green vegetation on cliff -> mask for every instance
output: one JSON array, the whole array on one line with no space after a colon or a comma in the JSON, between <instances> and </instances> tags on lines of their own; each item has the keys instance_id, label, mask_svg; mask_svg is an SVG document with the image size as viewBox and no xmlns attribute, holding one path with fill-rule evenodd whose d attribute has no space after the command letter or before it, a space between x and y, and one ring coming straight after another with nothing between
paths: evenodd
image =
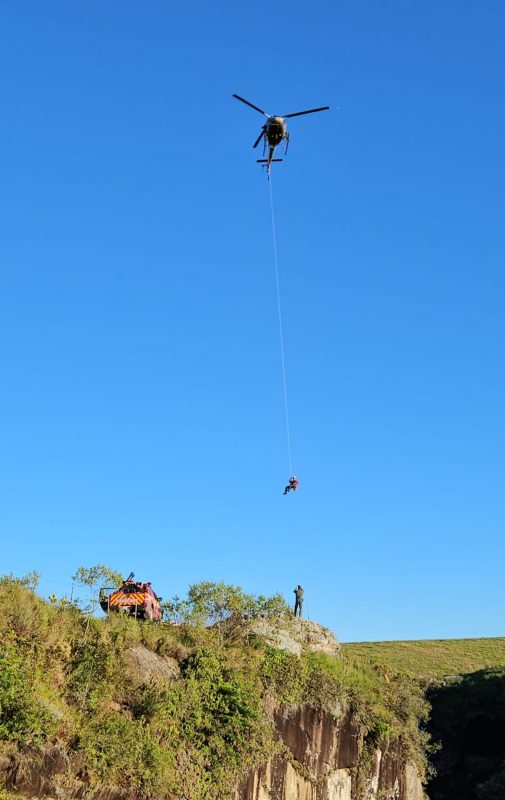
<instances>
[{"instance_id":1,"label":"green vegetation on cliff","mask_svg":"<svg viewBox=\"0 0 505 800\"><path fill-rule=\"evenodd\" d=\"M350 709L359 731L362 759L366 761L377 744L391 742L423 770L426 736L419 728L428 707L417 682L395 669L359 664L352 658L306 652L299 657L266 644L260 636L240 635L235 628L200 624L216 616L222 619L245 603L249 613L271 614L288 629L291 622L278 598L252 598L233 587L211 584L192 586L187 601L171 601L178 613L193 614L193 621L178 625L142 623L119 615L99 620L65 601L44 602L30 587L30 580L0 579L0 633L3 643L0 659L0 754L16 764L52 749L64 752L68 767L62 778L70 794L86 788L96 793L103 787L125 796L211 800L232 797L235 787L253 765L261 764L282 748L272 724L272 711L281 705L303 703L332 711L343 704ZM150 668L132 667L132 653L140 653L172 672L171 678Z\"/></svg>"}]
</instances>

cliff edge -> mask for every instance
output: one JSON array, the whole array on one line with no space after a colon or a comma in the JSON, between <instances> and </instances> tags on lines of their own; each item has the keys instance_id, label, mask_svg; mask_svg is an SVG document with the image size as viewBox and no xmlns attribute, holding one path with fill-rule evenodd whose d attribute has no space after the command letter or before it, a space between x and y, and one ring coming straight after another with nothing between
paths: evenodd
<instances>
[{"instance_id":1,"label":"cliff edge","mask_svg":"<svg viewBox=\"0 0 505 800\"><path fill-rule=\"evenodd\" d=\"M404 676L347 660L332 633L316 623L277 614L236 615L210 627L190 622L177 625L137 621L118 614L102 620L88 615L66 601L45 602L18 579L0 579L0 766L1 798L52 800L229 800L417 800L421 799L426 738L420 726L427 710L420 687Z\"/></svg>"}]
</instances>

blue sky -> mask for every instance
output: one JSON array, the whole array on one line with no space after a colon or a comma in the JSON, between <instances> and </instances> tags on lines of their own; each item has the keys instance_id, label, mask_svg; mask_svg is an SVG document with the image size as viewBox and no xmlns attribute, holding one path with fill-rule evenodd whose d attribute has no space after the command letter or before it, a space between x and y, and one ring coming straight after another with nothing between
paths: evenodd
<instances>
[{"instance_id":1,"label":"blue sky","mask_svg":"<svg viewBox=\"0 0 505 800\"><path fill-rule=\"evenodd\" d=\"M196 580L221 580L260 593L282 592L289 601L297 582L305 587L308 613L347 640L503 635L505 391L504 374L504 76L505 10L500 2L317 2L276 4L87 2L0 3L1 128L0 133L0 486L1 571L18 574L37 569L43 593L69 593L75 568L100 563L147 580L165 597L182 593ZM273 171L294 469L301 482L297 495L281 496L288 472L267 182L251 150L263 118L231 97L236 92L276 115L328 104L332 111L291 120L288 158Z\"/></svg>"}]
</instances>

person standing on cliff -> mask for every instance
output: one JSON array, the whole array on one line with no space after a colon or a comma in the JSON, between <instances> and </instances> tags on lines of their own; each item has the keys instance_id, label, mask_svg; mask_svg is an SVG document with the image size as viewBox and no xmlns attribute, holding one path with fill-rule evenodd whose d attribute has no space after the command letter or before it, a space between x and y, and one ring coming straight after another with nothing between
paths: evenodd
<instances>
[{"instance_id":1,"label":"person standing on cliff","mask_svg":"<svg viewBox=\"0 0 505 800\"><path fill-rule=\"evenodd\" d=\"M295 617L298 615L300 619L302 616L303 596L304 592L303 588L299 584L294 590L295 596L294 615Z\"/></svg>"}]
</instances>

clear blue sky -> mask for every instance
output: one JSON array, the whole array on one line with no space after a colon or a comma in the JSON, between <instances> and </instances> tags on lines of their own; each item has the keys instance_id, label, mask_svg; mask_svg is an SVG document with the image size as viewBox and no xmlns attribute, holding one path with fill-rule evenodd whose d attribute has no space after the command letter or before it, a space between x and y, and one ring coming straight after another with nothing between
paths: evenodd
<instances>
[{"instance_id":1,"label":"clear blue sky","mask_svg":"<svg viewBox=\"0 0 505 800\"><path fill-rule=\"evenodd\" d=\"M102 563L149 580L165 598L202 579L227 581L257 593L282 592L290 602L297 582L305 587L308 613L346 640L502 635L504 631L505 278L504 273L505 9L502 2L291 2L271 5L229 2L1 2L0 6L0 228L0 486L1 572L41 572L41 592L68 593L77 566ZM251 150L263 118L231 97L234 92L278 115L329 103L331 112L290 120L290 152L273 173L294 465L301 484L297 495L281 496L288 473L267 182Z\"/></svg>"}]
</instances>

